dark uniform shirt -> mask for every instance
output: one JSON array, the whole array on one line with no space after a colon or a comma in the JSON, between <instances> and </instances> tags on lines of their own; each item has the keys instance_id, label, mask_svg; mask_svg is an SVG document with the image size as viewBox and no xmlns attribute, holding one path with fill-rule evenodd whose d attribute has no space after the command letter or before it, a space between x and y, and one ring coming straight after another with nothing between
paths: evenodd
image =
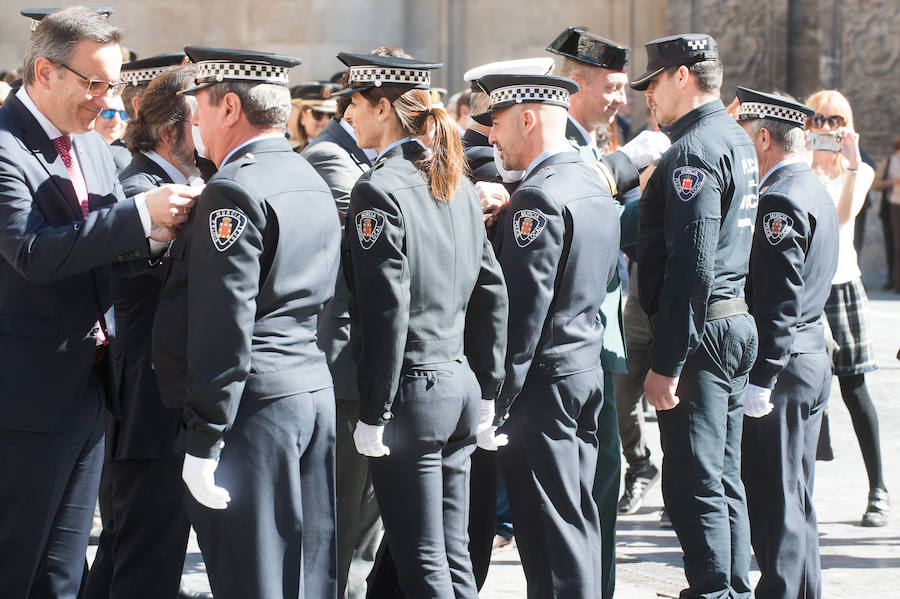
<instances>
[{"instance_id":1,"label":"dark uniform shirt","mask_svg":"<svg viewBox=\"0 0 900 599\"><path fill-rule=\"evenodd\" d=\"M618 211L608 189L575 151L567 151L549 157L531 171L512 195L505 214L500 222L494 244L511 296L505 381L497 414L500 419L522 389L530 370L549 376L563 376L599 367L604 328L598 316L609 282L615 273L619 243Z\"/></svg>"},{"instance_id":2,"label":"dark uniform shirt","mask_svg":"<svg viewBox=\"0 0 900 599\"><path fill-rule=\"evenodd\" d=\"M742 297L752 238L752 227L756 215L758 170L755 150L747 133L726 113L722 101L714 100L688 112L665 131L673 142L649 180L641 198L637 250L640 303L651 318L653 337L649 366L658 374L673 377L679 375L685 360L700 345L707 314L707 306L715 301Z\"/></svg>"},{"instance_id":3,"label":"dark uniform shirt","mask_svg":"<svg viewBox=\"0 0 900 599\"><path fill-rule=\"evenodd\" d=\"M759 334L758 357L750 373L750 383L771 389L792 354L825 351L825 341L823 312L837 265L839 247L837 214L833 202L824 186L803 161L780 166L762 182L746 287L748 304L756 322Z\"/></svg>"},{"instance_id":4,"label":"dark uniform shirt","mask_svg":"<svg viewBox=\"0 0 900 599\"><path fill-rule=\"evenodd\" d=\"M469 177L472 182L486 181L491 182L500 182L501 180L498 170L494 161L493 147L487 136L480 132L472 129L467 129L462 136L462 144L469 171Z\"/></svg>"},{"instance_id":5,"label":"dark uniform shirt","mask_svg":"<svg viewBox=\"0 0 900 599\"><path fill-rule=\"evenodd\" d=\"M173 245L173 266L161 295L154 331L154 361L167 405L183 403L187 453L201 457L216 457L220 451L222 434L231 426L242 402L272 399L328 387L333 384L323 352L316 345L317 314L333 294L339 259L340 227L330 190L307 162L291 150L286 138L257 138L232 156L208 183L194 208L185 243Z\"/></svg>"},{"instance_id":6,"label":"dark uniform shirt","mask_svg":"<svg viewBox=\"0 0 900 599\"><path fill-rule=\"evenodd\" d=\"M358 344L358 376L361 404L360 419L367 424L384 425L391 417L390 410L404 368L457 360L466 357L479 382L483 399L496 399L504 377L503 360L506 350L507 296L502 274L486 237L476 190L464 179L450 201L440 202L432 199L426 176L415 164L425 156L423 146L412 140L388 150L354 186L346 221L350 271L354 300L351 309L354 325L351 343Z\"/></svg>"}]
</instances>

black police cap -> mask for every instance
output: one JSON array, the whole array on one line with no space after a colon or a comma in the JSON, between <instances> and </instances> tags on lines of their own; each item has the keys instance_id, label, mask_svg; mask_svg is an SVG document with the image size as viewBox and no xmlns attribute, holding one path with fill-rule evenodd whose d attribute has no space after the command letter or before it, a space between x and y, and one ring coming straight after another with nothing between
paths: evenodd
<instances>
[{"instance_id":1,"label":"black police cap","mask_svg":"<svg viewBox=\"0 0 900 599\"><path fill-rule=\"evenodd\" d=\"M560 106L568 109L570 95L579 91L579 85L571 79L561 77L541 75L505 74L485 75L476 81L481 90L490 96L489 110L471 117L478 123L489 127L492 122L491 115L495 112L522 103L539 103Z\"/></svg>"},{"instance_id":2,"label":"black police cap","mask_svg":"<svg viewBox=\"0 0 900 599\"><path fill-rule=\"evenodd\" d=\"M190 94L209 86L225 81L238 82L249 82L275 84L287 87L289 83L289 70L302 63L300 59L293 57L249 50L227 49L189 45L184 47L185 54L198 66L195 85L181 93Z\"/></svg>"},{"instance_id":3,"label":"black police cap","mask_svg":"<svg viewBox=\"0 0 900 599\"><path fill-rule=\"evenodd\" d=\"M576 27L569 27L557 36L555 40L547 47L547 51L595 66L605 68L613 71L622 72L626 70L630 52L628 48L620 45L589 32L587 28L580 26Z\"/></svg>"},{"instance_id":4,"label":"black police cap","mask_svg":"<svg viewBox=\"0 0 900 599\"><path fill-rule=\"evenodd\" d=\"M738 121L767 118L786 122L795 127L804 127L808 118L814 116L817 111L806 105L778 95L757 91L742 87L737 87L737 96L740 103L740 108L738 116Z\"/></svg>"},{"instance_id":5,"label":"black police cap","mask_svg":"<svg viewBox=\"0 0 900 599\"><path fill-rule=\"evenodd\" d=\"M184 52L170 52L122 64L120 80L133 86L146 85L158 75L166 71L176 69L184 63L187 57Z\"/></svg>"},{"instance_id":6,"label":"black police cap","mask_svg":"<svg viewBox=\"0 0 900 599\"><path fill-rule=\"evenodd\" d=\"M719 59L716 41L712 37L706 34L681 34L657 39L644 44L647 52L647 71L637 79L629 84L634 90L643 91L647 89L652 78L656 76L666 69L673 66L688 65L705 60Z\"/></svg>"},{"instance_id":7,"label":"black police cap","mask_svg":"<svg viewBox=\"0 0 900 599\"><path fill-rule=\"evenodd\" d=\"M21 10L20 14L25 17L31 19L31 31L35 30L39 22L48 15L63 9L56 7L50 7L48 8L26 8ZM99 7L89 9L107 18L116 10L112 7Z\"/></svg>"},{"instance_id":8,"label":"black police cap","mask_svg":"<svg viewBox=\"0 0 900 599\"><path fill-rule=\"evenodd\" d=\"M356 54L341 52L336 57L349 68L349 83L348 87L336 93L336 95L362 91L376 87L398 87L410 89L429 89L431 82L431 71L442 67L442 63L432 63L420 60L389 56L376 56L365 54Z\"/></svg>"}]
</instances>

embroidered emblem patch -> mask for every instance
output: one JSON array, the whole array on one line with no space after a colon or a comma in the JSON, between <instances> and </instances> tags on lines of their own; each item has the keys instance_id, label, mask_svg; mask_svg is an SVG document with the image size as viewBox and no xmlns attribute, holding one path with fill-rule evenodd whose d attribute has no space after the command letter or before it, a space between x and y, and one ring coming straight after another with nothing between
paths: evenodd
<instances>
[{"instance_id":1,"label":"embroidered emblem patch","mask_svg":"<svg viewBox=\"0 0 900 599\"><path fill-rule=\"evenodd\" d=\"M763 219L763 228L767 239L772 246L777 245L783 238L787 236L792 229L793 223L792 218L781 212L772 212L765 215Z\"/></svg>"},{"instance_id":2,"label":"embroidered emblem patch","mask_svg":"<svg viewBox=\"0 0 900 599\"><path fill-rule=\"evenodd\" d=\"M531 243L539 236L546 226L547 220L544 214L538 210L525 209L516 212L512 220L513 231L516 243L521 247L525 247Z\"/></svg>"},{"instance_id":3,"label":"embroidered emblem patch","mask_svg":"<svg viewBox=\"0 0 900 599\"><path fill-rule=\"evenodd\" d=\"M386 220L385 213L377 209L370 209L360 212L356 217L356 228L359 240L363 249L367 250L371 248L377 240L384 228Z\"/></svg>"},{"instance_id":4,"label":"embroidered emblem patch","mask_svg":"<svg viewBox=\"0 0 900 599\"><path fill-rule=\"evenodd\" d=\"M224 251L233 245L243 232L247 222L247 216L238 210L230 209L219 209L210 213L209 222L210 232L214 246L220 252Z\"/></svg>"},{"instance_id":5,"label":"embroidered emblem patch","mask_svg":"<svg viewBox=\"0 0 900 599\"><path fill-rule=\"evenodd\" d=\"M698 194L704 183L707 175L701 170L697 168L688 166L682 166L674 170L673 175L673 184L677 194L682 201L688 201Z\"/></svg>"}]
</instances>

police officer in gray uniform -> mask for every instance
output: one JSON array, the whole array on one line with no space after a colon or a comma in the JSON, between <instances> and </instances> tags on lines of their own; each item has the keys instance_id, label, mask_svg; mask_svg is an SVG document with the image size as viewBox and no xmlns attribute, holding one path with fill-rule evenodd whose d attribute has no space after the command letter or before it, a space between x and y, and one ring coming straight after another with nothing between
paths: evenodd
<instances>
[{"instance_id":1,"label":"police officer in gray uniform","mask_svg":"<svg viewBox=\"0 0 900 599\"><path fill-rule=\"evenodd\" d=\"M330 190L307 162L293 152L283 134L290 109L287 72L300 60L266 53L187 46L185 51L197 67L196 85L186 91L198 99L193 118L209 155L219 169L204 190L185 234L190 242L173 261L187 262L169 272L156 321L172 323L172 330L154 337L154 357L167 402L182 402L185 455L182 477L187 487L186 506L204 557L215 597L336 597L334 515L334 397L325 355L316 345L317 314L333 294L339 259L340 229Z\"/></svg>"},{"instance_id":2,"label":"police officer in gray uniform","mask_svg":"<svg viewBox=\"0 0 900 599\"><path fill-rule=\"evenodd\" d=\"M428 90L431 71L440 65L405 58L341 53L338 58L350 68L351 103L344 115L356 132L358 145L380 151L372 169L363 175L352 190L347 218L349 255L353 326L351 342L358 345L358 379L361 403L354 441L360 453L368 456L386 536L405 596L418 598L478 597L468 551L467 527L470 456L476 444L495 449L494 402L502 385L508 301L501 271L485 235L479 202L472 184L465 178L465 161L455 124L443 108L432 107ZM429 153L417 138L427 134L429 121L435 125Z\"/></svg>"},{"instance_id":3,"label":"police officer in gray uniform","mask_svg":"<svg viewBox=\"0 0 900 599\"><path fill-rule=\"evenodd\" d=\"M804 157L804 124L816 111L791 99L738 87L737 94L741 104L738 120L753 140L763 174L746 287L747 300L759 331L759 354L750 374L745 397L745 416L742 449L742 476L746 487L752 543L762 576L754 591L760 599L813 599L821 596L821 572L815 510L812 502L816 448L823 411L830 392L831 370L825 343L823 311L838 260L838 219L835 207L822 183L810 169Z\"/></svg>"},{"instance_id":4,"label":"police officer in gray uniform","mask_svg":"<svg viewBox=\"0 0 900 599\"><path fill-rule=\"evenodd\" d=\"M477 81L492 100L488 111L474 117L479 123L492 125L490 141L498 147L505 169L526 171L498 226L494 246L506 278L511 300L505 382L497 417L510 442L500 450L500 465L508 491L517 542L528 582L528 597L601 597L601 549L598 513L591 496L597 457L597 417L603 401L603 373L599 362L604 328L597 314L616 267L619 239L618 213L608 189L564 139L569 97L579 86L569 78L527 75L488 75Z\"/></svg>"},{"instance_id":5,"label":"police officer in gray uniform","mask_svg":"<svg viewBox=\"0 0 900 599\"><path fill-rule=\"evenodd\" d=\"M648 401L657 409L663 457L663 492L666 508L684 551L684 565L688 586L681 597L749 597L749 531L744 490L740 477L740 445L743 414L743 394L748 373L756 356L757 332L743 297L756 208L757 158L750 139L726 112L718 95L723 73L714 39L704 34L685 34L647 42L648 71L630 85L637 90L646 90L648 106L673 143L649 179L641 198L637 249L640 303L651 318L650 368L644 386Z\"/></svg>"}]
</instances>

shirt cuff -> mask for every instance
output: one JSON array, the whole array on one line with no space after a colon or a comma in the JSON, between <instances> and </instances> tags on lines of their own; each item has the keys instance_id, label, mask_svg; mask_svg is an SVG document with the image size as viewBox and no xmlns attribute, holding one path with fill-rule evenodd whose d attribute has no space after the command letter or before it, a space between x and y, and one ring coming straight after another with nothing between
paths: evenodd
<instances>
[{"instance_id":1,"label":"shirt cuff","mask_svg":"<svg viewBox=\"0 0 900 599\"><path fill-rule=\"evenodd\" d=\"M145 193L139 193L134 197L135 205L138 211L144 231L145 238L149 238L151 233L152 223L149 211L146 205L146 200ZM153 241L151 241L151 253L153 253Z\"/></svg>"}]
</instances>

